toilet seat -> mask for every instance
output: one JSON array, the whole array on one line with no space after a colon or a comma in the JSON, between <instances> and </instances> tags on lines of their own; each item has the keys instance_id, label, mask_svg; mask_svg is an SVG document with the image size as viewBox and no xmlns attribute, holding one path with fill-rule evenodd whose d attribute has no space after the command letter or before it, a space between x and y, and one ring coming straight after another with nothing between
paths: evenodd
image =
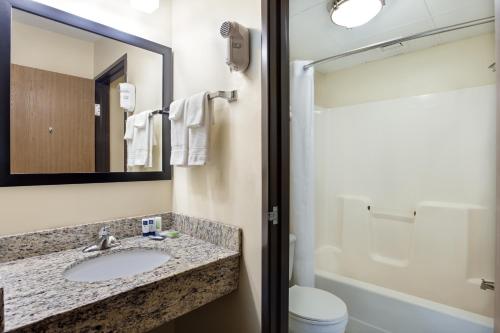
<instances>
[{"instance_id":1,"label":"toilet seat","mask_svg":"<svg viewBox=\"0 0 500 333\"><path fill-rule=\"evenodd\" d=\"M336 296L323 290L307 287L294 286L289 289L289 314L294 317L304 322L314 323L316 325L328 325L346 321L348 317L347 308L344 302Z\"/></svg>"}]
</instances>

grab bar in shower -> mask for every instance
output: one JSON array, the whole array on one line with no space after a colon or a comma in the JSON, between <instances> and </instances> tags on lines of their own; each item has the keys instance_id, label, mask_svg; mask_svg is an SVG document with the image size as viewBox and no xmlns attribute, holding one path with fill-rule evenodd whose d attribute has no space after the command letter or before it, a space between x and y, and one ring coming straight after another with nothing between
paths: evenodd
<instances>
[{"instance_id":1,"label":"grab bar in shower","mask_svg":"<svg viewBox=\"0 0 500 333\"><path fill-rule=\"evenodd\" d=\"M390 212L376 211L374 211L372 206L368 204L367 209L371 214L372 216L376 218L385 219L396 220L406 222L413 222L416 216L416 211L414 210L412 216L408 215L398 214Z\"/></svg>"}]
</instances>

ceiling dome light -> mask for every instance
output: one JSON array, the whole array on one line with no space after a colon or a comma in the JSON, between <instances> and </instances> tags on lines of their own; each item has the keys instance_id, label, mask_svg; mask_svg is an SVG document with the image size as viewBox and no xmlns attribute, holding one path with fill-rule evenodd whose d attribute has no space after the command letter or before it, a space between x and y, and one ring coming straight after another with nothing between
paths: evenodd
<instances>
[{"instance_id":1,"label":"ceiling dome light","mask_svg":"<svg viewBox=\"0 0 500 333\"><path fill-rule=\"evenodd\" d=\"M157 10L159 7L159 0L130 0L130 4L133 8L146 13L150 14Z\"/></svg>"},{"instance_id":2,"label":"ceiling dome light","mask_svg":"<svg viewBox=\"0 0 500 333\"><path fill-rule=\"evenodd\" d=\"M349 28L357 27L365 24L374 18L381 10L385 4L385 0L333 0L330 5L329 10L332 21L337 25Z\"/></svg>"}]
</instances>

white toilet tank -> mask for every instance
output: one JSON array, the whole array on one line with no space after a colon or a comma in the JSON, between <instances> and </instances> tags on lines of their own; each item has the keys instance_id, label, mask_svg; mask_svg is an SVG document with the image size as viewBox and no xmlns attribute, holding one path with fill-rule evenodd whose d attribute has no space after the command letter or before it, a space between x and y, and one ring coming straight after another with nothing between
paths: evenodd
<instances>
[{"instance_id":1,"label":"white toilet tank","mask_svg":"<svg viewBox=\"0 0 500 333\"><path fill-rule=\"evenodd\" d=\"M296 240L296 236L292 234L290 234L289 237L289 281L291 281L293 268L294 258L294 252Z\"/></svg>"}]
</instances>

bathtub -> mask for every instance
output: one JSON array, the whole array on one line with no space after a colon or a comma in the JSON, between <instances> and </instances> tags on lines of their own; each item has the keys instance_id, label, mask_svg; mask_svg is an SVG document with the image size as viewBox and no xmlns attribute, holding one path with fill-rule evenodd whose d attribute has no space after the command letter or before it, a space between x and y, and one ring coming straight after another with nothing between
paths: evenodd
<instances>
[{"instance_id":1,"label":"bathtub","mask_svg":"<svg viewBox=\"0 0 500 333\"><path fill-rule=\"evenodd\" d=\"M410 295L356 280L333 273L320 270L316 270L316 287L331 292L341 298L347 305L349 316L349 322L346 333L493 333L493 319Z\"/></svg>"}]
</instances>

